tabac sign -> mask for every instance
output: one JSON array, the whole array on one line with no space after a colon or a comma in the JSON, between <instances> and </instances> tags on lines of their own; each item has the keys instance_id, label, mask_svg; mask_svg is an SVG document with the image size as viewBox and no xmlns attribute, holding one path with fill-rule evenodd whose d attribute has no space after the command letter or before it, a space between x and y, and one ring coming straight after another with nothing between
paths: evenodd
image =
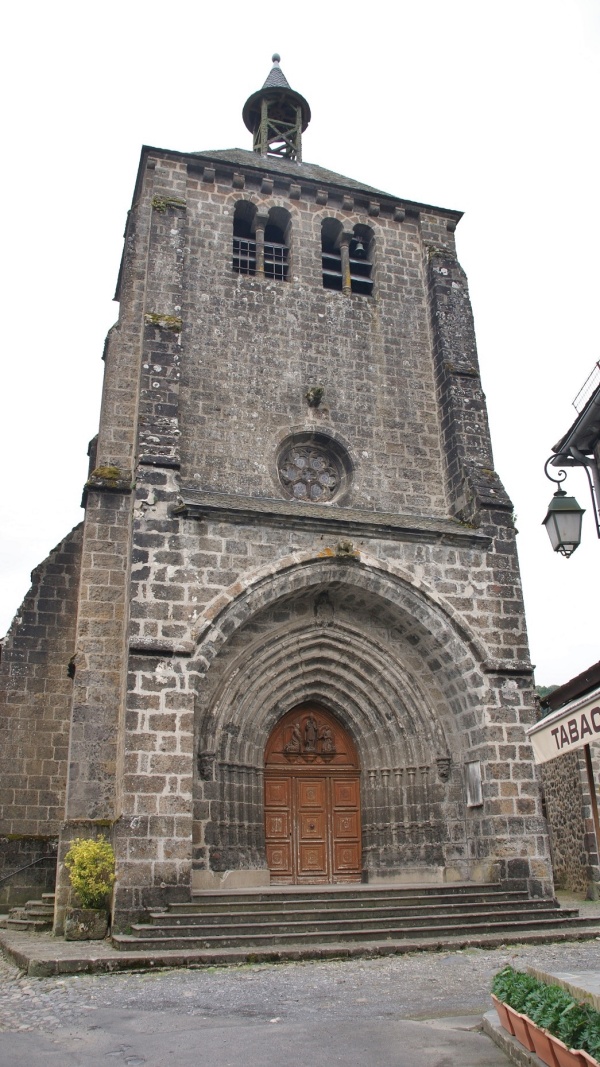
<instances>
[{"instance_id":1,"label":"tabac sign","mask_svg":"<svg viewBox=\"0 0 600 1067\"><path fill-rule=\"evenodd\" d=\"M567 752L576 750L595 740L600 740L600 688L553 713L527 730L533 748L535 763L541 764Z\"/></svg>"}]
</instances>

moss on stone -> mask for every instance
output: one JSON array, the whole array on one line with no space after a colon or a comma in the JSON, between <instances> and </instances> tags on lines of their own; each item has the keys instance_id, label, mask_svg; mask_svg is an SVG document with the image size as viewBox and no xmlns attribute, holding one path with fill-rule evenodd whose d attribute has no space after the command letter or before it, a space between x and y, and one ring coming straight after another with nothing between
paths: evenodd
<instances>
[{"instance_id":1,"label":"moss on stone","mask_svg":"<svg viewBox=\"0 0 600 1067\"><path fill-rule=\"evenodd\" d=\"M152 313L145 313L145 319L146 325L153 326L176 333L181 332L182 326L182 320L180 317L166 314Z\"/></svg>"},{"instance_id":2,"label":"moss on stone","mask_svg":"<svg viewBox=\"0 0 600 1067\"><path fill-rule=\"evenodd\" d=\"M152 200L152 207L161 214L165 214L168 207L181 208L185 208L186 204L185 201L179 198L171 197L166 197L155 195Z\"/></svg>"}]
</instances>

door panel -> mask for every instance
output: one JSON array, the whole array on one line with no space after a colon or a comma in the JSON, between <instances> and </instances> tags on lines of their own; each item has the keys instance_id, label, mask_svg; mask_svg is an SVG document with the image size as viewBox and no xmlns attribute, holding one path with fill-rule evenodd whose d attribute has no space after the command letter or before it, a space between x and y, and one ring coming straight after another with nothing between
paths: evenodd
<instances>
[{"instance_id":1,"label":"door panel","mask_svg":"<svg viewBox=\"0 0 600 1067\"><path fill-rule=\"evenodd\" d=\"M265 781L265 807L281 807L289 809L291 798L291 778L267 778Z\"/></svg>"},{"instance_id":2,"label":"door panel","mask_svg":"<svg viewBox=\"0 0 600 1067\"><path fill-rule=\"evenodd\" d=\"M293 875L292 832L291 828L292 810L292 789L293 781L291 777L265 778L265 836L267 864L279 881L292 881Z\"/></svg>"},{"instance_id":3,"label":"door panel","mask_svg":"<svg viewBox=\"0 0 600 1067\"><path fill-rule=\"evenodd\" d=\"M326 777L298 778L296 779L297 793L297 808L294 822L297 830L298 853L297 878L302 881L308 876L321 876L325 881L329 878L328 831L328 782Z\"/></svg>"},{"instance_id":4,"label":"door panel","mask_svg":"<svg viewBox=\"0 0 600 1067\"><path fill-rule=\"evenodd\" d=\"M351 780L343 778L334 780L334 807L339 808L343 807L356 808L358 804L358 779Z\"/></svg>"},{"instance_id":5,"label":"door panel","mask_svg":"<svg viewBox=\"0 0 600 1067\"><path fill-rule=\"evenodd\" d=\"M326 802L326 796L327 788L325 778L305 780L297 778L299 795L298 796L299 804L301 809L323 809Z\"/></svg>"},{"instance_id":6,"label":"door panel","mask_svg":"<svg viewBox=\"0 0 600 1067\"><path fill-rule=\"evenodd\" d=\"M306 875L314 876L319 875L325 880L327 873L327 859L325 843L318 845L300 843L299 852L299 869L297 873L298 881L302 881Z\"/></svg>"},{"instance_id":7,"label":"door panel","mask_svg":"<svg viewBox=\"0 0 600 1067\"><path fill-rule=\"evenodd\" d=\"M309 814L305 813L300 815L300 841L312 841L317 840L324 841L326 838L326 814L324 812Z\"/></svg>"},{"instance_id":8,"label":"door panel","mask_svg":"<svg viewBox=\"0 0 600 1067\"><path fill-rule=\"evenodd\" d=\"M359 831L359 823L358 812L334 812L333 831L334 839L339 839L343 840L352 839L357 839Z\"/></svg>"},{"instance_id":9,"label":"door panel","mask_svg":"<svg viewBox=\"0 0 600 1067\"><path fill-rule=\"evenodd\" d=\"M359 843L349 844L338 842L334 842L334 869L336 873L347 873L356 871L360 861L360 848Z\"/></svg>"},{"instance_id":10,"label":"door panel","mask_svg":"<svg viewBox=\"0 0 600 1067\"><path fill-rule=\"evenodd\" d=\"M270 870L275 873L281 878L286 875L291 880L293 869L290 843L284 843L280 845L271 843L267 843L266 849L267 861Z\"/></svg>"}]
</instances>

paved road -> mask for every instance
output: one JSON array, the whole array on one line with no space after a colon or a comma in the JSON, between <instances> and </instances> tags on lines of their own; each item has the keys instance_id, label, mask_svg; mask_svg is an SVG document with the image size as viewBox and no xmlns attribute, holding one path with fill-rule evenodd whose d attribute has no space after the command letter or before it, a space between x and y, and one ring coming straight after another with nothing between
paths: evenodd
<instances>
[{"instance_id":1,"label":"paved road","mask_svg":"<svg viewBox=\"0 0 600 1067\"><path fill-rule=\"evenodd\" d=\"M128 1067L239 1067L324 1067L338 1063L353 1067L500 1067L509 1061L477 1028L480 1015L489 1008L488 990L491 977L506 962L563 971L597 969L600 962L600 941L525 948L480 950L359 960L253 966L219 969L38 979L23 978L5 962L0 965L0 1067Z\"/></svg>"}]
</instances>

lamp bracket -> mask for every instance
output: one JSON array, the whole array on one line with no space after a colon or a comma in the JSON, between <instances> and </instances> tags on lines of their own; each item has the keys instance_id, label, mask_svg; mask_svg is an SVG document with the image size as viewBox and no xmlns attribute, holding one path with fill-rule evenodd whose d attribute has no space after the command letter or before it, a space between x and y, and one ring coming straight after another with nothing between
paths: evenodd
<instances>
[{"instance_id":1,"label":"lamp bracket","mask_svg":"<svg viewBox=\"0 0 600 1067\"><path fill-rule=\"evenodd\" d=\"M544 472L547 478L553 482L558 486L557 492L563 492L565 491L560 489L561 484L566 480L567 472L563 469L559 469L557 472L557 477L553 477L549 474L548 469L549 465L554 462L563 458L560 454L553 454L548 459L544 465Z\"/></svg>"}]
</instances>

